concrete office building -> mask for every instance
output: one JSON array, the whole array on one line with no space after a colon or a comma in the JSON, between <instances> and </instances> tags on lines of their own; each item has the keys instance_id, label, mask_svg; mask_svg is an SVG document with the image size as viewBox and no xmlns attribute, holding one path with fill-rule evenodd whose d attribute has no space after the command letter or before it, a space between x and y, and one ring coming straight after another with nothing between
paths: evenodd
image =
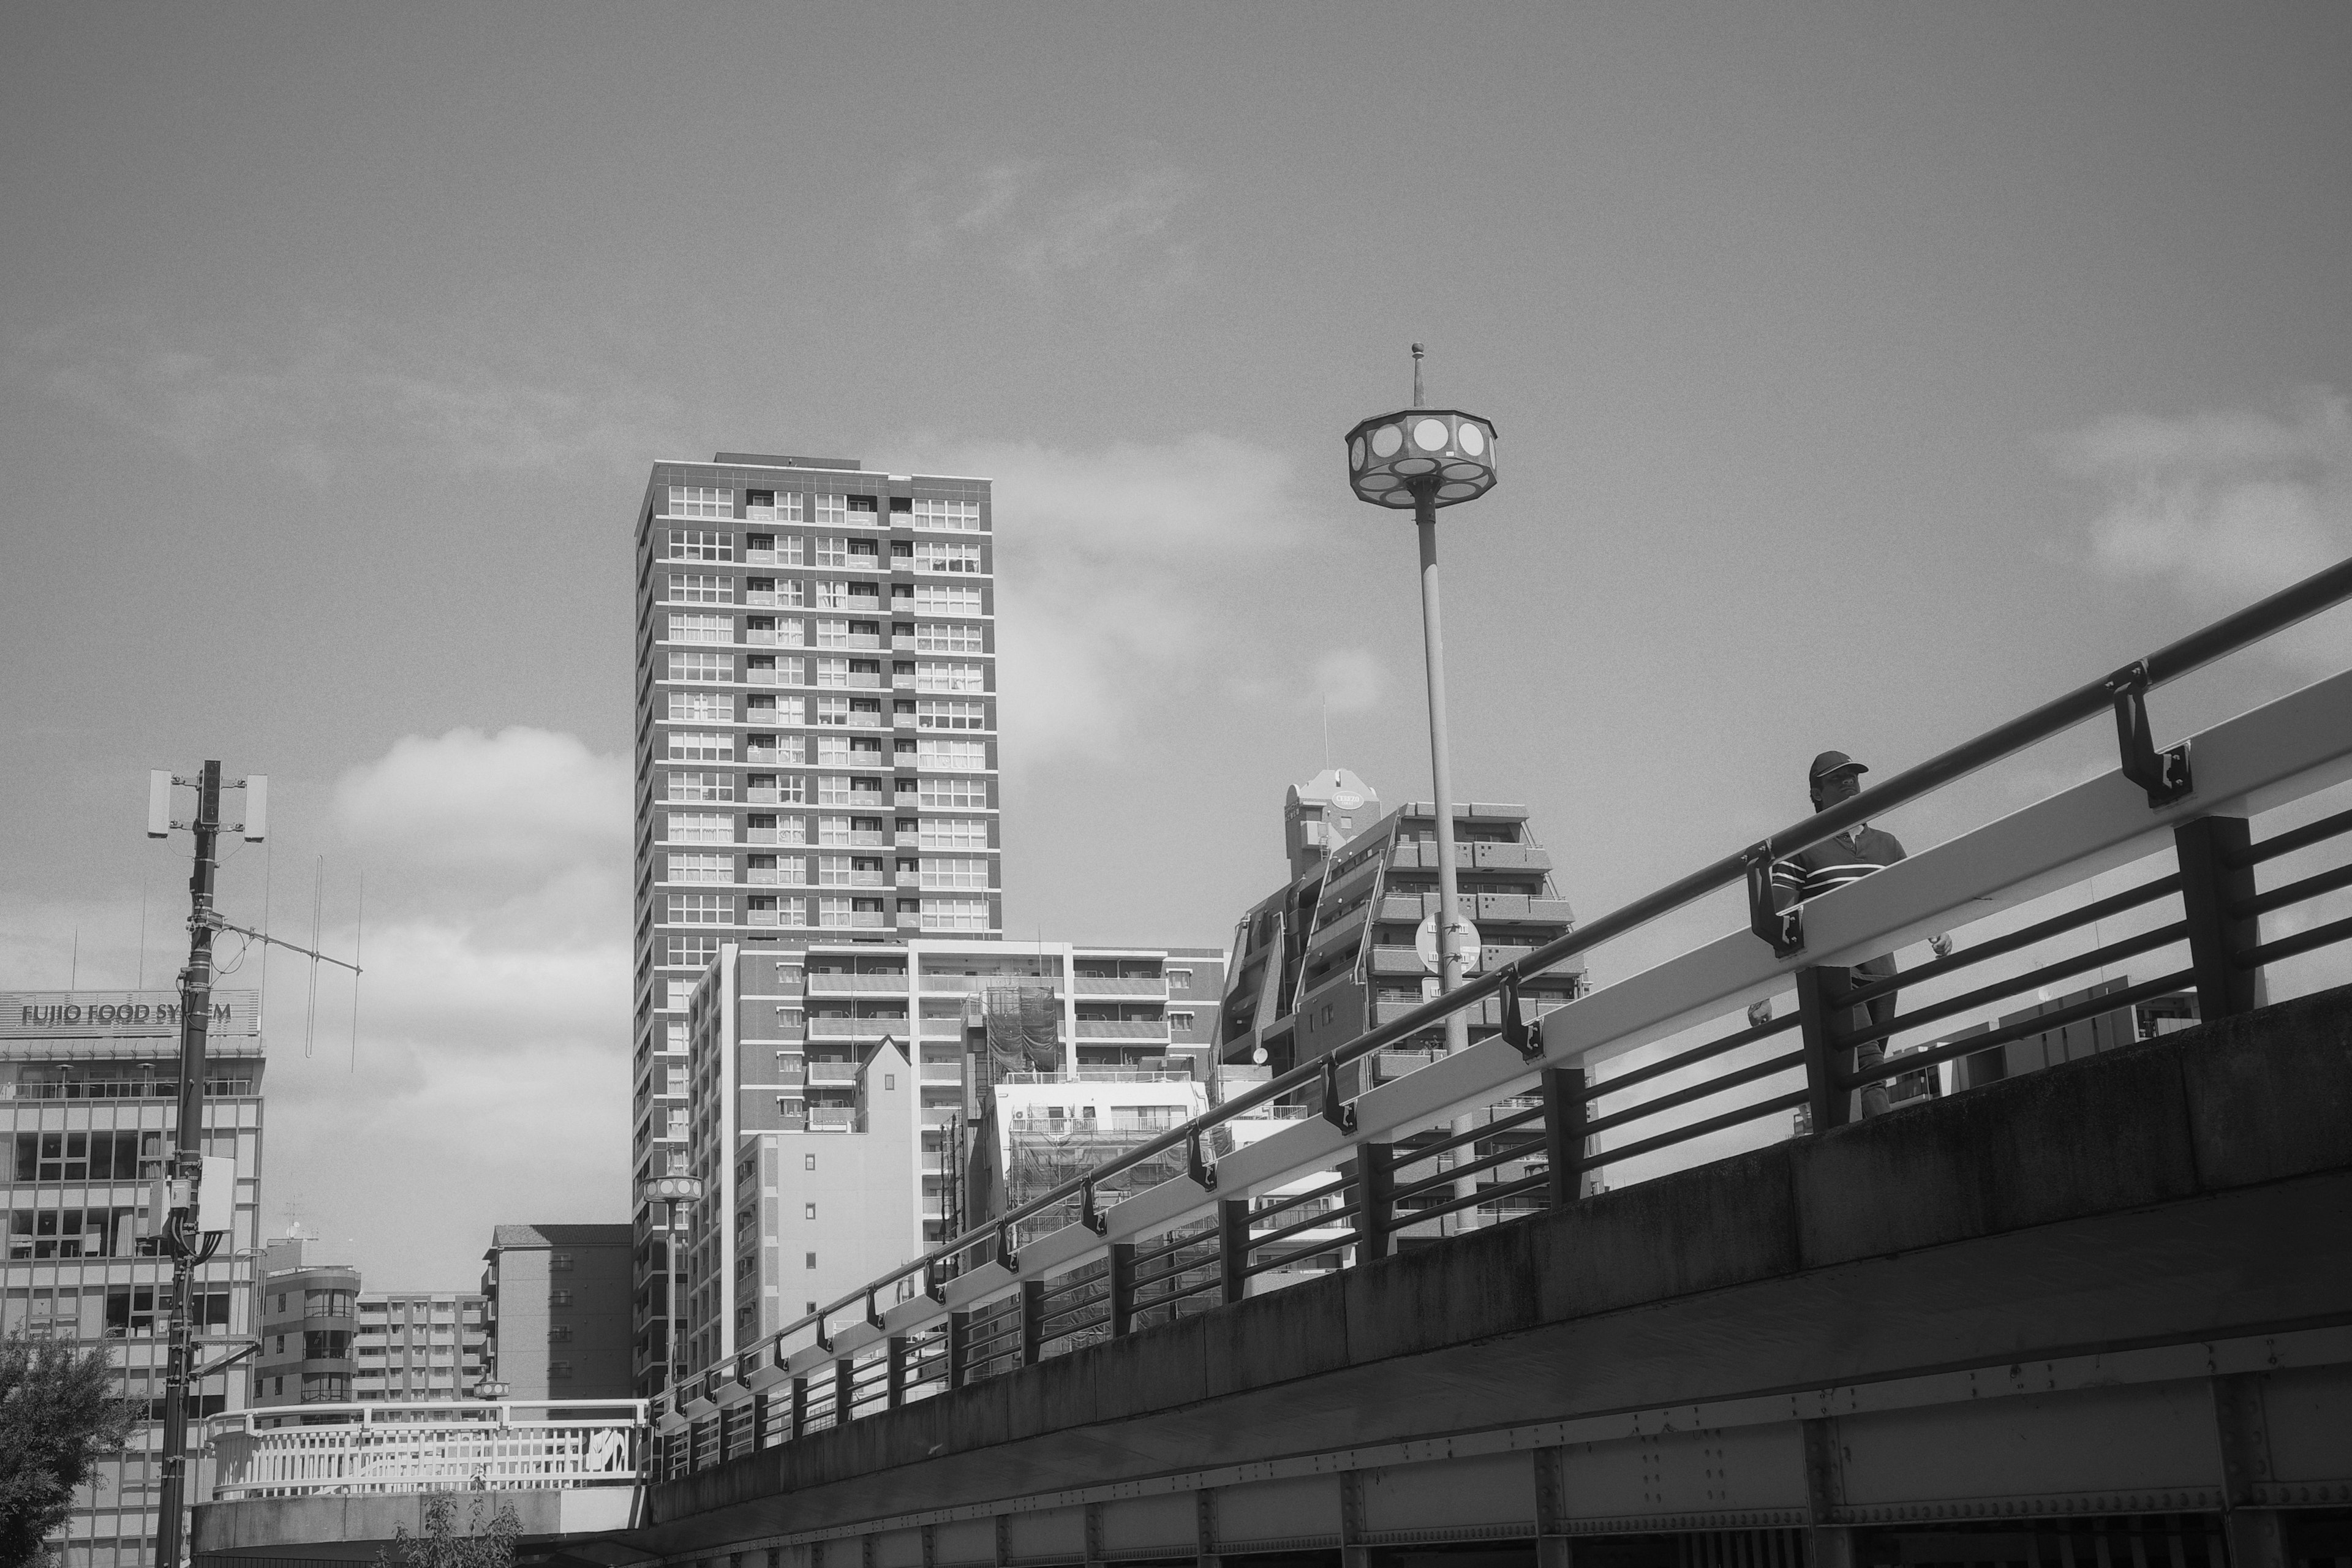
<instances>
[{"instance_id":1,"label":"concrete office building","mask_svg":"<svg viewBox=\"0 0 2352 1568\"><path fill-rule=\"evenodd\" d=\"M989 1194L972 1192L975 1140L985 1140L1002 1085L1132 1084L1139 1093L1110 1096L1121 1106L1144 1104L1146 1086L1168 1084L1185 1103L1202 1103L1225 956L1221 950L1090 947L1073 943L916 939L896 946L820 942L795 952L727 943L688 1005L688 1055L667 1090L683 1104L677 1129L688 1169L706 1180L708 1195L688 1219L679 1307L690 1368L705 1367L915 1257L991 1212ZM661 1313L657 1267L639 1311Z\"/></svg>"},{"instance_id":2,"label":"concrete office building","mask_svg":"<svg viewBox=\"0 0 2352 1568\"><path fill-rule=\"evenodd\" d=\"M632 1397L632 1284L635 1234L630 1225L499 1225L486 1253L481 1291L490 1321L486 1352L488 1374L507 1385L506 1401L534 1403Z\"/></svg>"},{"instance_id":3,"label":"concrete office building","mask_svg":"<svg viewBox=\"0 0 2352 1568\"><path fill-rule=\"evenodd\" d=\"M5 1211L6 1255L0 1266L0 1331L64 1337L105 1347L121 1370L121 1391L147 1409L122 1454L101 1458L58 1537L59 1568L143 1568L154 1559L161 1484L160 1452L171 1263L144 1232L147 1181L162 1173L177 1117L179 995L172 991L0 994L0 1202ZM194 1273L194 1310L201 1336L215 1340L251 1334L257 1182L261 1157L263 1050L251 992L213 992L203 1136L205 1153L236 1159L234 1221L215 1258ZM198 1416L246 1408L250 1372L244 1364L202 1380L191 1408ZM209 1483L207 1461L191 1460L192 1495Z\"/></svg>"},{"instance_id":4,"label":"concrete office building","mask_svg":"<svg viewBox=\"0 0 2352 1568\"><path fill-rule=\"evenodd\" d=\"M472 1292L368 1291L355 1265L332 1260L337 1251L318 1237L296 1235L267 1241L257 1291L261 1348L257 1357L253 1405L257 1408L324 1403L446 1401L470 1397L487 1365L485 1299Z\"/></svg>"},{"instance_id":5,"label":"concrete office building","mask_svg":"<svg viewBox=\"0 0 2352 1568\"><path fill-rule=\"evenodd\" d=\"M657 462L635 520L637 585L634 1173L640 1180L685 1169L687 1004L724 943L791 952L814 941L890 943L928 934L982 940L1001 934L991 497L986 479L886 474L852 460L720 452L711 462ZM655 1215L640 1211L638 1363L656 1373L664 1360L649 1340L666 1251Z\"/></svg>"}]
</instances>

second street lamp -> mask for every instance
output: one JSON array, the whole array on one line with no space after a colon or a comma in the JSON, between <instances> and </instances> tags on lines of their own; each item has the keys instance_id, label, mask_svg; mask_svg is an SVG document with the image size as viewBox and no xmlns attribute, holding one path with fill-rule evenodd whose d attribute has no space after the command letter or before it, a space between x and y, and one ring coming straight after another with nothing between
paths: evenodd
<instances>
[{"instance_id":1,"label":"second street lamp","mask_svg":"<svg viewBox=\"0 0 2352 1568\"><path fill-rule=\"evenodd\" d=\"M1414 407L1365 419L1346 437L1351 486L1360 500L1392 510L1413 511L1418 540L1440 894L1435 939L1441 990L1449 993L1460 987L1466 973L1465 948L1475 954L1475 927L1463 916L1458 898L1437 564L1436 511L1484 495L1496 481L1494 427L1490 422L1460 410L1422 407L1421 345L1414 344ZM1458 1012L1444 1021L1447 1050L1457 1051L1467 1047L1467 1018Z\"/></svg>"},{"instance_id":2,"label":"second street lamp","mask_svg":"<svg viewBox=\"0 0 2352 1568\"><path fill-rule=\"evenodd\" d=\"M681 1206L690 1207L705 1194L702 1178L689 1175L672 1175L648 1179L641 1186L645 1199L667 1204L667 1220L665 1242L666 1314L664 1391L674 1388L687 1369L677 1308L677 1275L680 1265L678 1218Z\"/></svg>"}]
</instances>

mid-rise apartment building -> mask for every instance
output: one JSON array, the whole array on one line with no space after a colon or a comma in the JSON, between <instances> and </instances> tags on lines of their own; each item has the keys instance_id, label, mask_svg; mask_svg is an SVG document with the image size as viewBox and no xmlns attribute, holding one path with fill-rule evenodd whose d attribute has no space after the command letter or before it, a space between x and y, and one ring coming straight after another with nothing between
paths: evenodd
<instances>
[{"instance_id":1,"label":"mid-rise apartment building","mask_svg":"<svg viewBox=\"0 0 2352 1568\"><path fill-rule=\"evenodd\" d=\"M720 452L711 462L656 463L635 522L637 590L634 1173L640 1180L688 1167L688 1004L724 945L788 953L816 941L889 944L925 935L987 940L1003 931L998 826L992 521L987 479L876 472L856 460ZM668 1255L659 1215L641 1210L637 1295L656 1297ZM659 1315L644 1312L635 1360L657 1379Z\"/></svg>"},{"instance_id":2,"label":"mid-rise apartment building","mask_svg":"<svg viewBox=\"0 0 2352 1568\"><path fill-rule=\"evenodd\" d=\"M631 1225L498 1225L485 1259L482 1290L490 1323L486 1355L488 1374L507 1387L501 1398L512 1402L621 1399L633 1394L631 1300L635 1235Z\"/></svg>"},{"instance_id":3,"label":"mid-rise apartment building","mask_svg":"<svg viewBox=\"0 0 2352 1568\"><path fill-rule=\"evenodd\" d=\"M1054 1104L1082 1122L1094 1106L1102 1131L1206 1103L1216 1002L1224 988L1223 950L1090 947L1068 942L914 939L895 946L816 942L796 952L728 943L688 1005L688 1053L678 1085L687 1107L688 1169L705 1179L707 1194L686 1223L679 1308L690 1368L708 1366L996 1213L990 1184L1035 1150L1025 1137L1028 1105ZM656 1328L667 1308L657 1267L637 1300L640 1320ZM1009 1131L1017 1108L1025 1136Z\"/></svg>"},{"instance_id":4,"label":"mid-rise apartment building","mask_svg":"<svg viewBox=\"0 0 2352 1568\"><path fill-rule=\"evenodd\" d=\"M55 1544L60 1568L143 1568L154 1560L162 1479L160 1458L172 1263L144 1229L147 1190L174 1145L181 997L173 991L0 994L0 1203L5 1210L6 1258L0 1262L0 1331L61 1337L105 1348L120 1371L120 1391L146 1408L123 1453L100 1459ZM194 1271L192 1308L200 1337L215 1342L253 1333L252 1297L263 1117L263 1053L252 992L213 992L203 1131L203 1152L236 1161L233 1224L214 1258ZM243 1364L205 1377L192 1392L196 1416L246 1408L250 1370ZM191 1460L194 1496L208 1480L205 1460Z\"/></svg>"},{"instance_id":5,"label":"mid-rise apartment building","mask_svg":"<svg viewBox=\"0 0 2352 1568\"><path fill-rule=\"evenodd\" d=\"M353 1402L443 1402L472 1397L486 1373L487 1307L482 1295L466 1292L366 1290L356 1265L332 1260L337 1251L316 1237L297 1234L269 1240L264 1247L256 1315L262 1341L256 1363L253 1404L256 1408Z\"/></svg>"}]
</instances>

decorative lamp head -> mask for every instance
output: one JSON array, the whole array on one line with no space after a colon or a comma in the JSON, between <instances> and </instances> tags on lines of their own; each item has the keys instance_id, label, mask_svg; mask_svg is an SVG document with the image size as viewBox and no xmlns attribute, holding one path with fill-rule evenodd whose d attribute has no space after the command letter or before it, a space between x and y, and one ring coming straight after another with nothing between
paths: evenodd
<instances>
[{"instance_id":1,"label":"decorative lamp head","mask_svg":"<svg viewBox=\"0 0 2352 1568\"><path fill-rule=\"evenodd\" d=\"M1495 429L1489 421L1457 410L1411 409L1367 419L1346 437L1351 485L1360 500L1403 510L1414 507L1417 491L1427 491L1433 506L1444 507L1477 498L1496 482Z\"/></svg>"},{"instance_id":2,"label":"decorative lamp head","mask_svg":"<svg viewBox=\"0 0 2352 1568\"><path fill-rule=\"evenodd\" d=\"M640 1184L645 1199L654 1202L671 1202L689 1204L698 1201L704 1194L704 1183L700 1177L689 1175L670 1175L646 1179Z\"/></svg>"}]
</instances>

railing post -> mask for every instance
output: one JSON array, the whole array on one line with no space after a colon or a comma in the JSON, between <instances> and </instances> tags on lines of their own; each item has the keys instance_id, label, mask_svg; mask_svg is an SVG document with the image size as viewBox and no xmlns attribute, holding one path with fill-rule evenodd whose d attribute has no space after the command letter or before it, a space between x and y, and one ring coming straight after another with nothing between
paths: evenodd
<instances>
[{"instance_id":1,"label":"railing post","mask_svg":"<svg viewBox=\"0 0 2352 1568\"><path fill-rule=\"evenodd\" d=\"M758 1452L768 1447L768 1427L772 1401L771 1395L764 1391L755 1394L751 1405L751 1451Z\"/></svg>"},{"instance_id":2,"label":"railing post","mask_svg":"<svg viewBox=\"0 0 2352 1568\"><path fill-rule=\"evenodd\" d=\"M1846 1081L1846 1069L1853 1057L1853 1047L1835 1045L1832 1038L1851 1011L1842 1001L1852 988L1848 970L1808 965L1796 971L1799 1017L1810 1100L1811 1129L1816 1134L1848 1122L1853 1086Z\"/></svg>"},{"instance_id":3,"label":"railing post","mask_svg":"<svg viewBox=\"0 0 2352 1568\"><path fill-rule=\"evenodd\" d=\"M906 1378L908 1341L904 1336L894 1336L886 1341L886 1408L898 1409L904 1403Z\"/></svg>"},{"instance_id":4,"label":"railing post","mask_svg":"<svg viewBox=\"0 0 2352 1568\"><path fill-rule=\"evenodd\" d=\"M1115 1242L1109 1246L1108 1266L1109 1318L1108 1331L1112 1337L1122 1337L1132 1331L1135 1286L1134 1244Z\"/></svg>"},{"instance_id":5,"label":"railing post","mask_svg":"<svg viewBox=\"0 0 2352 1568\"><path fill-rule=\"evenodd\" d=\"M1035 1365L1042 1357L1045 1280L1034 1279L1021 1281L1020 1320L1021 1365Z\"/></svg>"},{"instance_id":6,"label":"railing post","mask_svg":"<svg viewBox=\"0 0 2352 1568\"><path fill-rule=\"evenodd\" d=\"M1251 1205L1246 1198L1222 1200L1217 1206L1220 1245L1221 1300L1225 1305L1242 1301L1246 1294L1248 1260L1250 1252Z\"/></svg>"},{"instance_id":7,"label":"railing post","mask_svg":"<svg viewBox=\"0 0 2352 1568\"><path fill-rule=\"evenodd\" d=\"M856 1363L853 1355L837 1359L835 1363L835 1424L836 1427L845 1426L853 1419Z\"/></svg>"},{"instance_id":8,"label":"railing post","mask_svg":"<svg viewBox=\"0 0 2352 1568\"><path fill-rule=\"evenodd\" d=\"M948 1319L946 1382L949 1390L959 1390L968 1385L970 1368L970 1311L950 1311Z\"/></svg>"},{"instance_id":9,"label":"railing post","mask_svg":"<svg viewBox=\"0 0 2352 1568\"><path fill-rule=\"evenodd\" d=\"M2255 897L2253 869L2244 863L2251 847L2250 825L2245 818L2208 816L2177 826L2175 840L2200 1020L2209 1022L2254 1010L2262 994L2257 973L2239 967L2236 957L2258 944L2258 921L2253 916L2233 916L2232 909Z\"/></svg>"},{"instance_id":10,"label":"railing post","mask_svg":"<svg viewBox=\"0 0 2352 1568\"><path fill-rule=\"evenodd\" d=\"M1391 1233L1393 1226L1394 1148L1391 1143L1367 1142L1357 1145L1359 1194L1355 1229L1359 1263L1386 1258L1391 1250Z\"/></svg>"},{"instance_id":11,"label":"railing post","mask_svg":"<svg viewBox=\"0 0 2352 1568\"><path fill-rule=\"evenodd\" d=\"M1549 1207L1560 1210L1581 1197L1586 1121L1585 1076L1580 1068L1547 1068L1541 1076L1549 1178L1548 1190Z\"/></svg>"},{"instance_id":12,"label":"railing post","mask_svg":"<svg viewBox=\"0 0 2352 1568\"><path fill-rule=\"evenodd\" d=\"M793 1376L790 1381L789 1435L791 1440L797 1441L806 1434L808 1409L808 1379L804 1376Z\"/></svg>"}]
</instances>

